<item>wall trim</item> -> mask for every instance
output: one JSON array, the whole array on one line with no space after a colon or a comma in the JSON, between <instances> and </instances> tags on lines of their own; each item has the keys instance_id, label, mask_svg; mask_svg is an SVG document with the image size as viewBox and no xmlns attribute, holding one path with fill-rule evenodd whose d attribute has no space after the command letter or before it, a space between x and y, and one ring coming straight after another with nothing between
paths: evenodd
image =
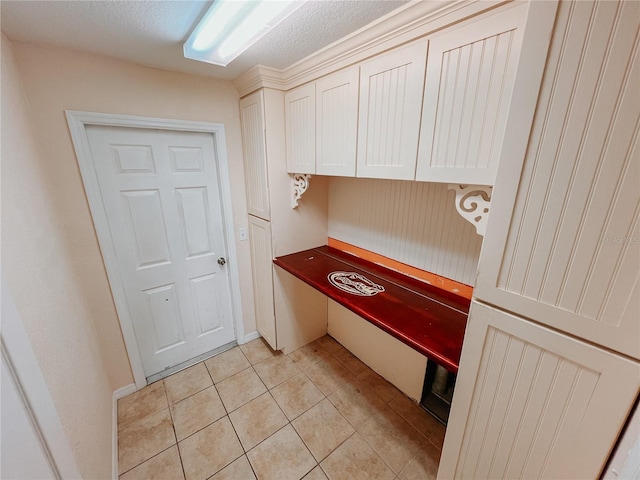
<instances>
[{"instance_id":1,"label":"wall trim","mask_svg":"<svg viewBox=\"0 0 640 480\"><path fill-rule=\"evenodd\" d=\"M2 329L0 333L0 354L12 376L23 400L25 409L31 418L34 429L39 434L42 447L52 469L61 478L81 478L76 462L75 457L47 385L18 311L14 303L4 276L0 274Z\"/></svg>"},{"instance_id":2,"label":"wall trim","mask_svg":"<svg viewBox=\"0 0 640 480\"><path fill-rule=\"evenodd\" d=\"M116 256L111 238L100 233L108 231L107 215L104 209L86 130L86 125L113 126L135 128L146 128L211 133L218 162L221 199L225 229L225 237L228 257L232 260L228 262L231 287L232 307L236 339L245 338L240 291L240 284L232 206L232 200L224 124L214 123L90 112L66 110L66 116L85 190L94 224L102 228L96 228L97 235L125 344L137 389L143 388L147 383L142 361L134 333L132 320L126 307L126 299L119 273L114 267Z\"/></svg>"},{"instance_id":3,"label":"wall trim","mask_svg":"<svg viewBox=\"0 0 640 480\"><path fill-rule=\"evenodd\" d=\"M248 334L243 337L242 341L238 341L238 344L241 345L249 342L262 337L262 336L258 331L254 331L254 332Z\"/></svg>"},{"instance_id":4,"label":"wall trim","mask_svg":"<svg viewBox=\"0 0 640 480\"><path fill-rule=\"evenodd\" d=\"M513 0L445 0L431 1L413 0L405 5L284 69L277 69L261 65L257 65L236 77L232 82L242 97L262 88L271 88L286 91L344 68L391 49L428 35L434 34L443 29L510 2ZM513 4L523 4L523 0L515 0Z\"/></svg>"},{"instance_id":5,"label":"wall trim","mask_svg":"<svg viewBox=\"0 0 640 480\"><path fill-rule=\"evenodd\" d=\"M119 475L118 474L118 426L117 403L118 399L125 397L136 392L136 384L131 383L114 391L112 397L112 477L114 480L118 480Z\"/></svg>"}]
</instances>

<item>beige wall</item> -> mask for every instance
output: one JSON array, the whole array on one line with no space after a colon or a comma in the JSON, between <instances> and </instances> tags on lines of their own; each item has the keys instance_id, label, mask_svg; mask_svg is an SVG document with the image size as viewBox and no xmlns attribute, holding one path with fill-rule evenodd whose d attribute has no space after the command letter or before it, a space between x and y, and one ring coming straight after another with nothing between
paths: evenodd
<instances>
[{"instance_id":1,"label":"beige wall","mask_svg":"<svg viewBox=\"0 0 640 480\"><path fill-rule=\"evenodd\" d=\"M55 188L39 164L47 159L46 153L34 140L36 136L27 113L25 92L22 88L10 42L3 36L2 48L2 268L13 295L76 459L78 467L85 478L109 478L111 474L111 405L112 385L104 365L96 322L89 320L95 315L89 302L84 299L86 293L77 278L72 251L65 243L64 225L56 221L57 216L53 201ZM125 368L124 377L131 376L125 361L113 359Z\"/></svg>"},{"instance_id":2,"label":"beige wall","mask_svg":"<svg viewBox=\"0 0 640 480\"><path fill-rule=\"evenodd\" d=\"M232 187L235 228L246 226L246 209L237 92L229 82L149 68L101 57L57 49L10 42L3 35L2 48L2 267L71 443L76 453L79 467L86 478L110 477L111 392L133 381L120 329L64 113L65 109L225 123ZM245 334L255 331L248 241L237 244L241 281Z\"/></svg>"}]
</instances>

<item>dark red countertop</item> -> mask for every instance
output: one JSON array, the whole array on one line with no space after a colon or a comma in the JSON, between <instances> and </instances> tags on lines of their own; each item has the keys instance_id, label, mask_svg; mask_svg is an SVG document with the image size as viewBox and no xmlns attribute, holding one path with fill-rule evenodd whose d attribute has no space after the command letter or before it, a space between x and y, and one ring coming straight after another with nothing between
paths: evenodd
<instances>
[{"instance_id":1,"label":"dark red countertop","mask_svg":"<svg viewBox=\"0 0 640 480\"><path fill-rule=\"evenodd\" d=\"M470 301L397 272L329 247L325 246L275 258L274 263L342 305L452 372L457 373ZM343 291L330 282L328 278L332 272L352 272L363 276L385 290L371 296L363 296ZM346 276L347 287L364 283L356 277ZM337 284L343 284L342 276L338 275Z\"/></svg>"}]
</instances>

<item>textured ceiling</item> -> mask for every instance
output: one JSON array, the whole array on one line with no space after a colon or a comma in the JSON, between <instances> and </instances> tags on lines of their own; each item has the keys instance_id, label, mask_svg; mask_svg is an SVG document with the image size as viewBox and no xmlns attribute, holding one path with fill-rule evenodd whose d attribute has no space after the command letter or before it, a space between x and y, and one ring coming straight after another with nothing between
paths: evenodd
<instances>
[{"instance_id":1,"label":"textured ceiling","mask_svg":"<svg viewBox=\"0 0 640 480\"><path fill-rule=\"evenodd\" d=\"M225 68L185 59L182 54L182 44L212 2L187 0L175 1L129 1L2 1L0 5L2 31L13 40L37 44L45 44L108 56L136 63L172 70L231 79L257 64L278 68L285 68L321 48L341 38L404 4L407 0L310 0L272 31Z\"/></svg>"}]
</instances>

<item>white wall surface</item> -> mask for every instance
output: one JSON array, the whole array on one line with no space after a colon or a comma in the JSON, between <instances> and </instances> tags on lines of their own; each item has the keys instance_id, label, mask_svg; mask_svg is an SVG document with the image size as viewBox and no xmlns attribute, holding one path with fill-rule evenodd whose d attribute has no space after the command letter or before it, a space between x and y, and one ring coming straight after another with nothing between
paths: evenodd
<instances>
[{"instance_id":1,"label":"white wall surface","mask_svg":"<svg viewBox=\"0 0 640 480\"><path fill-rule=\"evenodd\" d=\"M458 214L455 208L455 192L447 190L447 184L405 181L343 178L335 177L330 179L329 198L329 236L424 270L470 285L474 284L482 237L475 233L475 228Z\"/></svg>"},{"instance_id":2,"label":"white wall surface","mask_svg":"<svg viewBox=\"0 0 640 480\"><path fill-rule=\"evenodd\" d=\"M52 159L36 140L36 131L30 118L27 105L28 99L17 68L14 47L7 38L2 37L2 262L5 275L64 428L82 475L88 478L109 478L111 474L111 398L113 389L101 353L101 342L93 317L91 301L85 300L85 294L74 270L73 252L65 243L65 225L56 221L57 216L52 198L56 189L40 165ZM125 356L124 360L114 357L113 362L128 367ZM104 274L98 269L97 275Z\"/></svg>"},{"instance_id":3,"label":"white wall surface","mask_svg":"<svg viewBox=\"0 0 640 480\"><path fill-rule=\"evenodd\" d=\"M235 228L247 226L237 92L229 82L159 70L87 54L13 42L2 36L2 261L5 275L73 450L82 475L87 478L106 478L111 476L111 399L113 391L132 382L132 375L64 114L66 109L223 123L226 128ZM255 331L248 241L237 244L241 282L245 333Z\"/></svg>"}]
</instances>

